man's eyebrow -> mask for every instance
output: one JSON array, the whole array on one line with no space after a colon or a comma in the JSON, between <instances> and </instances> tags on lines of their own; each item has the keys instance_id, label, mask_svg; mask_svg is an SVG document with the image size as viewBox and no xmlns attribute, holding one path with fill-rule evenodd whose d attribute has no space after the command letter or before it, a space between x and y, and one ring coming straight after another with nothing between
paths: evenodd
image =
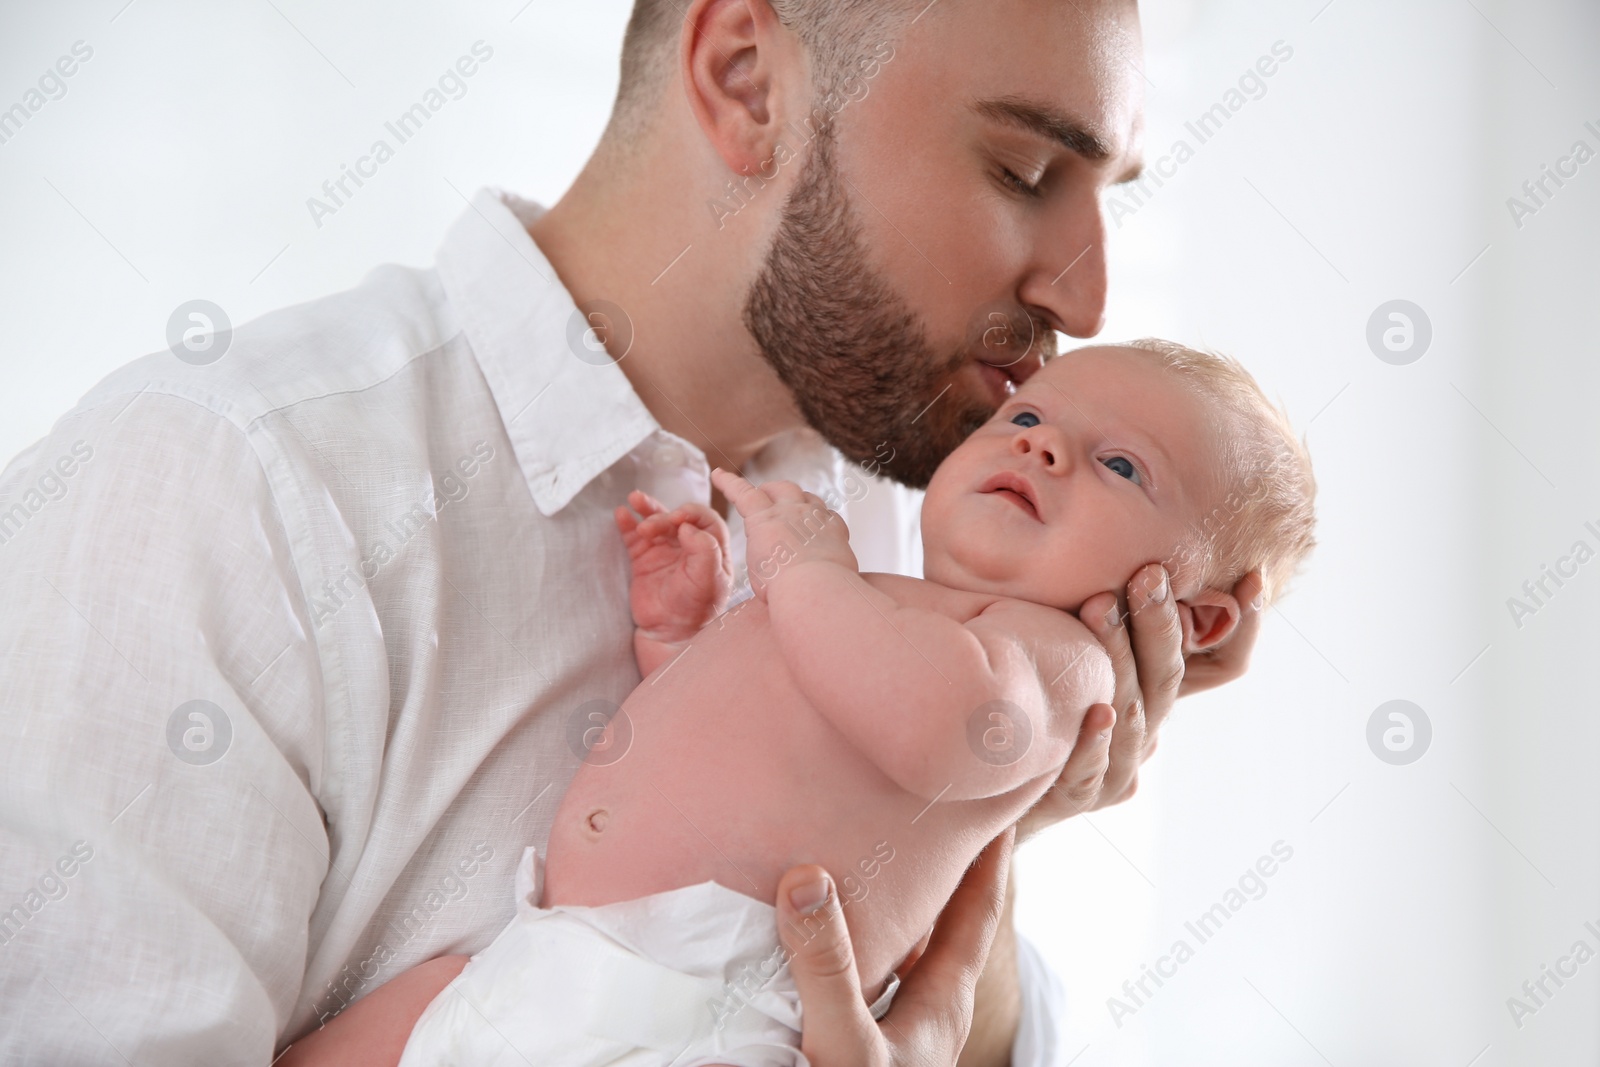
<instances>
[{"instance_id":1,"label":"man's eyebrow","mask_svg":"<svg viewBox=\"0 0 1600 1067\"><path fill-rule=\"evenodd\" d=\"M988 119L1017 128L1058 144L1090 162L1101 163L1113 160L1116 154L1106 140L1079 120L1050 104L1017 96L1005 96L997 98L974 101L971 105L974 111ZM1117 179L1118 184L1135 180L1143 168L1137 161L1128 171Z\"/></svg>"}]
</instances>

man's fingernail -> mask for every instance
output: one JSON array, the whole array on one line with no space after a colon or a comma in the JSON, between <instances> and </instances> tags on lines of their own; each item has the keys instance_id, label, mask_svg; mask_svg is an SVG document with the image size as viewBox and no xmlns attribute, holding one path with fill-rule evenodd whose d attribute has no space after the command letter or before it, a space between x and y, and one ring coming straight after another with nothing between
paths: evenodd
<instances>
[{"instance_id":1,"label":"man's fingernail","mask_svg":"<svg viewBox=\"0 0 1600 1067\"><path fill-rule=\"evenodd\" d=\"M1264 593L1259 591L1249 604L1253 611L1260 612L1264 606Z\"/></svg>"},{"instance_id":2,"label":"man's fingernail","mask_svg":"<svg viewBox=\"0 0 1600 1067\"><path fill-rule=\"evenodd\" d=\"M1121 619L1120 608L1114 604L1107 612L1104 617L1104 623L1109 628L1115 628L1120 625Z\"/></svg>"},{"instance_id":3,"label":"man's fingernail","mask_svg":"<svg viewBox=\"0 0 1600 1067\"><path fill-rule=\"evenodd\" d=\"M1160 573L1160 580L1154 589L1150 593L1147 600L1151 603L1160 603L1166 600L1169 588L1169 581L1167 573L1163 567Z\"/></svg>"},{"instance_id":4,"label":"man's fingernail","mask_svg":"<svg viewBox=\"0 0 1600 1067\"><path fill-rule=\"evenodd\" d=\"M824 904L830 896L831 885L828 878L824 877L816 881L800 885L791 890L789 895L792 906L801 914L809 914Z\"/></svg>"}]
</instances>

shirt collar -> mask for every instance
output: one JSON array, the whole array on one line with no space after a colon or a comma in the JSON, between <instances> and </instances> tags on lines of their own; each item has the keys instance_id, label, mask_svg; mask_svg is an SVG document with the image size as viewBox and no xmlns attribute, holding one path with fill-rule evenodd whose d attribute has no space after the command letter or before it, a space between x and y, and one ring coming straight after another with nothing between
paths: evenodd
<instances>
[{"instance_id":1,"label":"shirt collar","mask_svg":"<svg viewBox=\"0 0 1600 1067\"><path fill-rule=\"evenodd\" d=\"M559 512L593 479L655 434L683 447L691 465L704 469L706 457L693 444L663 430L613 360L584 346L587 323L556 272L525 228L546 212L544 206L493 187L478 190L447 234L436 259L439 277L493 396L507 434L534 501L544 516ZM753 458L745 473L758 480L789 479L816 493L838 484L843 458L813 430L802 428L776 437Z\"/></svg>"},{"instance_id":2,"label":"shirt collar","mask_svg":"<svg viewBox=\"0 0 1600 1067\"><path fill-rule=\"evenodd\" d=\"M546 208L498 189L480 188L448 232L436 258L439 277L489 387L533 499L546 517L560 511L593 479L661 428L611 358L593 358L582 342L587 325L569 293L526 229Z\"/></svg>"}]
</instances>

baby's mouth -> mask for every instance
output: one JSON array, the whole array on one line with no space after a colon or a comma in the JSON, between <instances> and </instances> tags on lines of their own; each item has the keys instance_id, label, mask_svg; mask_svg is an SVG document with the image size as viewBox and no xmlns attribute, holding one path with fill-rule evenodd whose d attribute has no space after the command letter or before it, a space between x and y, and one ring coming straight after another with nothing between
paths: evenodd
<instances>
[{"instance_id":1,"label":"baby's mouth","mask_svg":"<svg viewBox=\"0 0 1600 1067\"><path fill-rule=\"evenodd\" d=\"M1023 476L1013 471L1002 471L990 477L980 488L979 492L987 494L999 494L1012 501L1037 521L1042 521L1037 504L1037 498L1033 485Z\"/></svg>"}]
</instances>

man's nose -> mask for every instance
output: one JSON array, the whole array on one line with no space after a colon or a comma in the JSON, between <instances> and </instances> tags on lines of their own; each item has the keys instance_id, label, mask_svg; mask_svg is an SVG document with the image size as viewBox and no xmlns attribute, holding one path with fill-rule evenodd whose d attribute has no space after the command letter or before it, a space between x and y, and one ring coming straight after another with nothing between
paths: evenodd
<instances>
[{"instance_id":1,"label":"man's nose","mask_svg":"<svg viewBox=\"0 0 1600 1067\"><path fill-rule=\"evenodd\" d=\"M1076 338L1094 337L1104 326L1107 295L1106 231L1097 196L1073 204L1068 215L1041 237L1034 263L1018 295L1029 313L1041 317L1056 330Z\"/></svg>"}]
</instances>

